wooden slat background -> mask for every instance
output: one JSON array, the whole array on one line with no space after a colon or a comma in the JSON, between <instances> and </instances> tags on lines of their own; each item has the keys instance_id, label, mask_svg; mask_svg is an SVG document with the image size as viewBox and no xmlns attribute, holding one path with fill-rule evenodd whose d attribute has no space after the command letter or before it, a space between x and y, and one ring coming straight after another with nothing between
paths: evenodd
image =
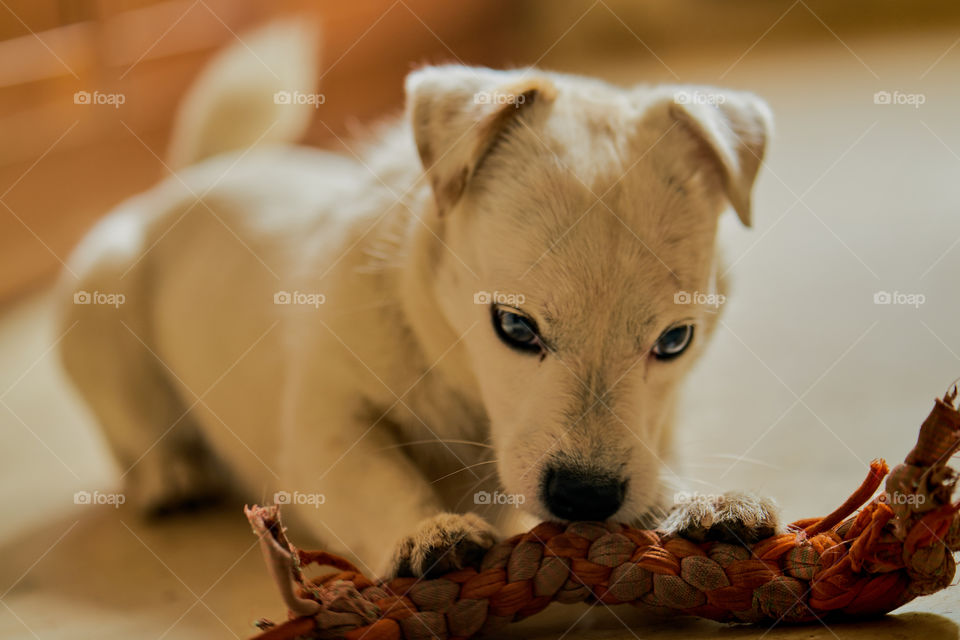
<instances>
[{"instance_id":1,"label":"wooden slat background","mask_svg":"<svg viewBox=\"0 0 960 640\"><path fill-rule=\"evenodd\" d=\"M335 136L346 136L350 127L400 107L402 79L413 61L450 60L447 44L462 55L494 64L500 61L490 27L507 2L491 0L465 7L442 0L406 0L402 4L383 0L354 0L344 3L321 3L298 0L239 2L232 0L101 0L94 2L5 0L10 10L0 9L0 303L54 276L83 232L120 200L155 183L166 171L156 156L164 156L175 106L197 72L216 49L237 40L235 34L279 14L297 13L323 25L323 67L341 59L324 77L323 91L328 97L348 95L350 99L328 99L311 130L308 142L325 145ZM73 93L80 90L125 94L126 102L117 109L74 105Z\"/></svg>"},{"instance_id":2,"label":"wooden slat background","mask_svg":"<svg viewBox=\"0 0 960 640\"><path fill-rule=\"evenodd\" d=\"M734 58L749 46L789 46L802 53L803 43L818 38L841 48L840 38L867 31L880 39L891 30L960 24L960 2L941 0L807 0L799 5L791 0L604 0L599 6L591 0L4 0L0 5L0 304L53 278L84 230L120 200L155 183L164 174L162 163L175 106L197 72L215 49L235 41L235 34L280 14L296 13L322 26L325 102L305 142L332 145L354 127L400 108L402 78L415 63L458 60L485 65L551 64L557 55L580 59L609 51L663 73L651 50L668 56L732 46ZM72 96L78 90L124 93L127 103L118 109L77 107Z\"/></svg>"}]
</instances>

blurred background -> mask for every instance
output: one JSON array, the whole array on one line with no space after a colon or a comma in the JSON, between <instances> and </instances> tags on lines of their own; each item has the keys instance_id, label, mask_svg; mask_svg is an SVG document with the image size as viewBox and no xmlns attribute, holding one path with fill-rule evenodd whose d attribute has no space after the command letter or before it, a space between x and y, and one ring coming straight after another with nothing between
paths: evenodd
<instances>
[{"instance_id":1,"label":"blurred background","mask_svg":"<svg viewBox=\"0 0 960 640\"><path fill-rule=\"evenodd\" d=\"M327 99L307 142L324 145L358 125L396 111L402 102L402 77L416 64L449 60L488 66L539 65L548 68L583 70L601 76L613 74L606 64L629 65L630 80L650 81L719 82L717 75L680 66L679 60L701 55L722 65L733 65L741 55L758 56L778 47L786 66L813 46L842 51L848 39L881 38L924 29L941 29L958 21L960 6L953 2L866 0L839 3L822 0L803 2L746 0L690 0L524 1L358 0L347 2L293 0L3 0L0 13L0 188L4 207L0 221L0 303L49 280L82 232L114 204L158 181L174 109L191 81L216 49L235 41L242 30L281 14L296 13L324 27L322 90ZM123 95L122 105L75 105L76 91ZM743 78L732 68L730 80Z\"/></svg>"},{"instance_id":2,"label":"blurred background","mask_svg":"<svg viewBox=\"0 0 960 640\"><path fill-rule=\"evenodd\" d=\"M960 2L904 0L568 0L352 0L348 2L292 0L0 0L0 510L0 638L151 637L191 638L246 637L256 616L284 617L244 521L233 511L147 525L128 507L75 505L73 492L116 489L119 475L91 418L59 373L49 289L81 234L114 205L162 180L169 132L178 102L206 61L222 46L242 42L245 30L288 13L323 26L321 104L304 143L338 150L351 135L401 111L403 75L423 62L540 67L597 76L618 83L703 83L752 90L771 102L777 129L758 183L751 231L725 215L720 229L734 287L713 345L693 375L682 411L680 444L691 460L686 471L695 490L754 489L779 498L789 519L827 513L858 484L871 457L902 458L933 400L960 371ZM945 591L875 625L777 630L769 638L957 637L955 595ZM687 637L702 633L761 638L763 632L686 622L647 628L643 637ZM602 638L636 637L614 619ZM526 636L558 637L549 626ZM103 104L76 96L115 96Z\"/></svg>"}]
</instances>

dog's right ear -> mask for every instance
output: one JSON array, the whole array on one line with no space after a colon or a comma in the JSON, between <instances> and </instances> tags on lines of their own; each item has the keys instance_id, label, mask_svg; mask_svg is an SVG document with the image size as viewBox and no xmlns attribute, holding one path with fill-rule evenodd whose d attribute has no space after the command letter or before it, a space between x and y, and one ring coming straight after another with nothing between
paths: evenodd
<instances>
[{"instance_id":1,"label":"dog's right ear","mask_svg":"<svg viewBox=\"0 0 960 640\"><path fill-rule=\"evenodd\" d=\"M505 129L536 102L553 101L557 91L548 77L518 71L506 72L460 66L424 67L408 75L405 83L407 107L419 156L432 188L438 210L441 215L457 203L474 173Z\"/></svg>"}]
</instances>

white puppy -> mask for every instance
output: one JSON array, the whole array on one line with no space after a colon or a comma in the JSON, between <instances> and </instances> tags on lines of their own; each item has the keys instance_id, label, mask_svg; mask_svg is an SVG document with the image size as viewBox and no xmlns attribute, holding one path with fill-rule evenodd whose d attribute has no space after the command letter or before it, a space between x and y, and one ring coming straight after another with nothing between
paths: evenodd
<instances>
[{"instance_id":1,"label":"white puppy","mask_svg":"<svg viewBox=\"0 0 960 640\"><path fill-rule=\"evenodd\" d=\"M769 109L753 94L682 86L618 88L595 80L530 69L506 71L450 66L421 68L407 76L407 114L358 150L338 154L281 144L298 137L317 103L310 40L286 27L273 27L226 53L206 71L185 104L174 138L173 158L181 171L109 214L85 239L71 262L81 281L66 277L63 353L66 368L101 423L133 495L147 508L161 509L231 488L255 500L276 494L325 544L380 569L418 576L468 564L495 539L494 527L474 512L480 505L497 518L522 510L538 518L630 521L698 535L754 539L777 526L770 502L743 495L695 500L662 519L669 505L674 412L680 383L710 337L717 317L713 307L677 292L722 292L716 237L718 217L729 205L749 225L751 192L769 132Z\"/></svg>"}]
</instances>

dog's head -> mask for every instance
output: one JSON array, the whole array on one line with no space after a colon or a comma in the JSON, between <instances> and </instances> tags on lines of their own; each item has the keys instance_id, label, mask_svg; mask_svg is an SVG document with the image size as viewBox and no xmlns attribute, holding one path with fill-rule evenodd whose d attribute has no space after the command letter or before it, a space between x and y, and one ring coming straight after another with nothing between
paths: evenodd
<instances>
[{"instance_id":1,"label":"dog's head","mask_svg":"<svg viewBox=\"0 0 960 640\"><path fill-rule=\"evenodd\" d=\"M525 495L527 507L542 518L631 520L644 515L664 497L661 478L670 458L672 414L679 385L713 329L722 297L715 246L718 215L730 205L749 226L751 192L768 137L769 117L766 105L752 94L693 87L617 88L597 81L530 70L504 72L461 67L434 67L420 70L407 77L408 109L417 148L437 206L429 223L440 242L434 243L434 291L443 319L463 341L488 416L502 483L506 491Z\"/></svg>"}]
</instances>

